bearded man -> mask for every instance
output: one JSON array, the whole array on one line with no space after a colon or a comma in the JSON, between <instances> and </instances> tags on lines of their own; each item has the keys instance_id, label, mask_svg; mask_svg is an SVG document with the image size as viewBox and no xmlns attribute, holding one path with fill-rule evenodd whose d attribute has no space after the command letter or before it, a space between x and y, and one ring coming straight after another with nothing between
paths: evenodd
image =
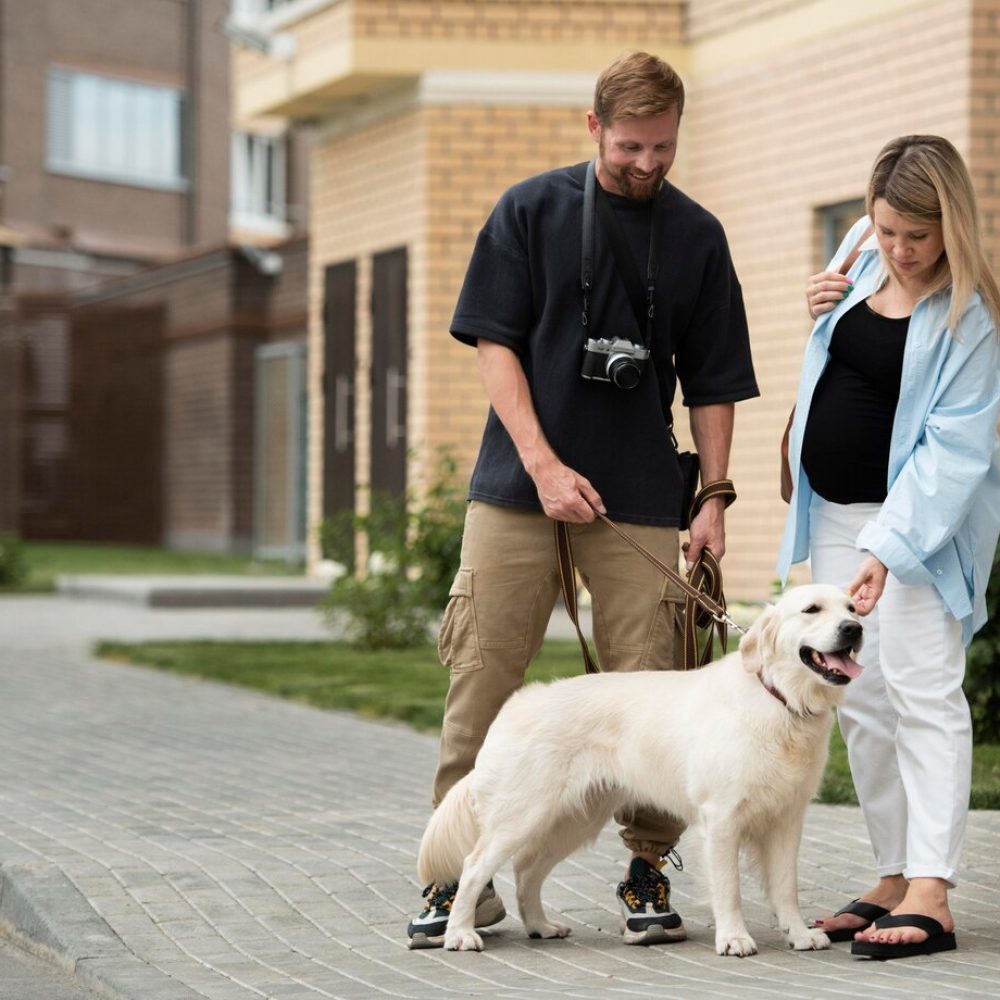
<instances>
[{"instance_id":1,"label":"bearded man","mask_svg":"<svg viewBox=\"0 0 1000 1000\"><path fill-rule=\"evenodd\" d=\"M576 562L592 600L595 643L602 670L672 669L678 662L681 595L594 513L628 524L633 536L667 565L677 565L685 496L671 417L678 378L705 484L726 478L736 402L757 395L742 297L722 227L712 215L665 180L676 155L685 90L677 72L654 55L635 51L619 58L600 75L586 124L599 149L596 160L531 177L505 192L479 234L449 332L476 349L480 372L491 406L471 482L460 564L440 631L439 655L451 673L433 795L434 806L471 769L488 728L505 700L522 684L526 669L540 648L560 586L552 520L568 522ZM660 871L684 829L679 820L638 807L616 817L631 858L618 892L626 944L673 942L685 938L683 923L670 904L670 882ZM409 923L410 948L442 946L455 884L427 886L423 911ZM706 547L720 560L725 552L724 498L707 500L691 522L684 552L690 566ZM489 926L506 914L491 884L479 899L476 926Z\"/></svg>"}]
</instances>

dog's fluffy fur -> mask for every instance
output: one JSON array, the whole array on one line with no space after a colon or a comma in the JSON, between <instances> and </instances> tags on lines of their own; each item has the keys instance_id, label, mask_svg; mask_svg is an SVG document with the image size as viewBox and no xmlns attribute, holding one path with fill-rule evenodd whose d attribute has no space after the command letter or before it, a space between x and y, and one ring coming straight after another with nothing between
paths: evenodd
<instances>
[{"instance_id":1,"label":"dog's fluffy fur","mask_svg":"<svg viewBox=\"0 0 1000 1000\"><path fill-rule=\"evenodd\" d=\"M846 683L861 670L849 654L861 646L861 629L849 599L835 587L815 585L792 589L762 613L734 653L700 670L601 674L527 686L508 700L490 729L473 771L453 787L432 816L420 845L418 869L423 882L461 881L445 934L446 949L481 950L484 943L473 927L476 901L490 877L513 857L519 911L528 935L545 938L567 936L569 929L548 919L541 904L540 887L553 866L578 848L593 841L616 809L640 803L703 826L707 873L719 955L748 955L757 951L742 915L738 866L741 847L749 847L759 863L764 887L791 948L806 950L830 947L826 935L805 925L798 907L797 860L805 809L818 788L826 757L832 714Z\"/></svg>"}]
</instances>

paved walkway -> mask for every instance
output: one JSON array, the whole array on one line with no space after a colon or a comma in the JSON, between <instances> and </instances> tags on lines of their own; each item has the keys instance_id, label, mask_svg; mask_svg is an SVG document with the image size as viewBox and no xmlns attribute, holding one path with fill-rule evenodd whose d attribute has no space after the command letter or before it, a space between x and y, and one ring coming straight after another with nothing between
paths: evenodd
<instances>
[{"instance_id":1,"label":"paved walkway","mask_svg":"<svg viewBox=\"0 0 1000 1000\"><path fill-rule=\"evenodd\" d=\"M681 846L689 870L674 877L675 901L691 934L686 943L649 949L621 945L613 892L624 862L613 831L606 831L593 849L559 865L547 886L546 901L574 930L567 941L528 941L512 916L489 934L484 954L407 951L405 921L420 899L413 859L425 819L436 740L403 728L274 700L243 690L92 660L86 649L91 639L174 636L319 637L324 633L310 613L300 610L206 611L157 610L50 597L0 599L0 919L112 996L133 1000L380 998L678 998L1000 997L1000 813L972 813L963 886L953 895L961 948L951 955L877 964L852 959L845 944L823 953L789 953L751 882L747 884L747 912L761 954L743 960L715 956L694 833ZM800 865L804 910L816 915L857 895L869 879L870 855L856 808L811 807ZM513 902L509 869L497 877L498 890Z\"/></svg>"}]
</instances>

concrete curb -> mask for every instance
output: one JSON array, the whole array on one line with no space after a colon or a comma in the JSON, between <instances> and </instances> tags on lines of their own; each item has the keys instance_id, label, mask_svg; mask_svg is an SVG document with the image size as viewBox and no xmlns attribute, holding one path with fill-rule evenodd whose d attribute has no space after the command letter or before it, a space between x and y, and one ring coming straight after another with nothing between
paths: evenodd
<instances>
[{"instance_id":1,"label":"concrete curb","mask_svg":"<svg viewBox=\"0 0 1000 1000\"><path fill-rule=\"evenodd\" d=\"M313 607L328 593L328 586L318 581L304 578L217 576L189 577L80 576L64 575L57 577L56 586L59 593L74 597L114 601L156 608L270 608Z\"/></svg>"},{"instance_id":2,"label":"concrete curb","mask_svg":"<svg viewBox=\"0 0 1000 1000\"><path fill-rule=\"evenodd\" d=\"M4 933L15 939L33 954L56 963L89 987L114 1000L197 1000L201 995L143 961L131 952L58 866L50 862L0 863L0 924Z\"/></svg>"}]
</instances>

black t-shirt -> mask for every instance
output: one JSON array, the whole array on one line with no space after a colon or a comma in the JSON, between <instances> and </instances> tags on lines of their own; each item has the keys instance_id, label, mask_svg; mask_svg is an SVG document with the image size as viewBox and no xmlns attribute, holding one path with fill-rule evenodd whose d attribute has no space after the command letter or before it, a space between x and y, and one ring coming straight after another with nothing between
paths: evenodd
<instances>
[{"instance_id":1,"label":"black t-shirt","mask_svg":"<svg viewBox=\"0 0 1000 1000\"><path fill-rule=\"evenodd\" d=\"M658 237L654 332L648 360L637 388L623 390L608 382L585 380L581 375L584 339L622 337L636 343L645 342L598 219L595 237L594 279L588 331L581 325L582 297L580 277L584 163L534 176L504 193L478 237L450 329L457 339L473 345L481 337L515 350L526 374L542 429L560 459L595 485L613 519L639 524L678 525L681 501L679 469L669 434L674 388L679 377L686 406L738 401L758 395L741 292L722 227L712 215L666 182L658 196L663 202L664 231ZM470 499L539 510L538 495L498 417L491 407L470 488ZM609 195L645 283L652 206Z\"/></svg>"},{"instance_id":2,"label":"black t-shirt","mask_svg":"<svg viewBox=\"0 0 1000 1000\"><path fill-rule=\"evenodd\" d=\"M888 318L874 312L864 300L843 314L835 327L829 347L829 361L815 388L804 433L801 459L812 489L825 499L838 504L885 501L887 493L888 465L892 428L899 397L902 368L909 318Z\"/></svg>"}]
</instances>

